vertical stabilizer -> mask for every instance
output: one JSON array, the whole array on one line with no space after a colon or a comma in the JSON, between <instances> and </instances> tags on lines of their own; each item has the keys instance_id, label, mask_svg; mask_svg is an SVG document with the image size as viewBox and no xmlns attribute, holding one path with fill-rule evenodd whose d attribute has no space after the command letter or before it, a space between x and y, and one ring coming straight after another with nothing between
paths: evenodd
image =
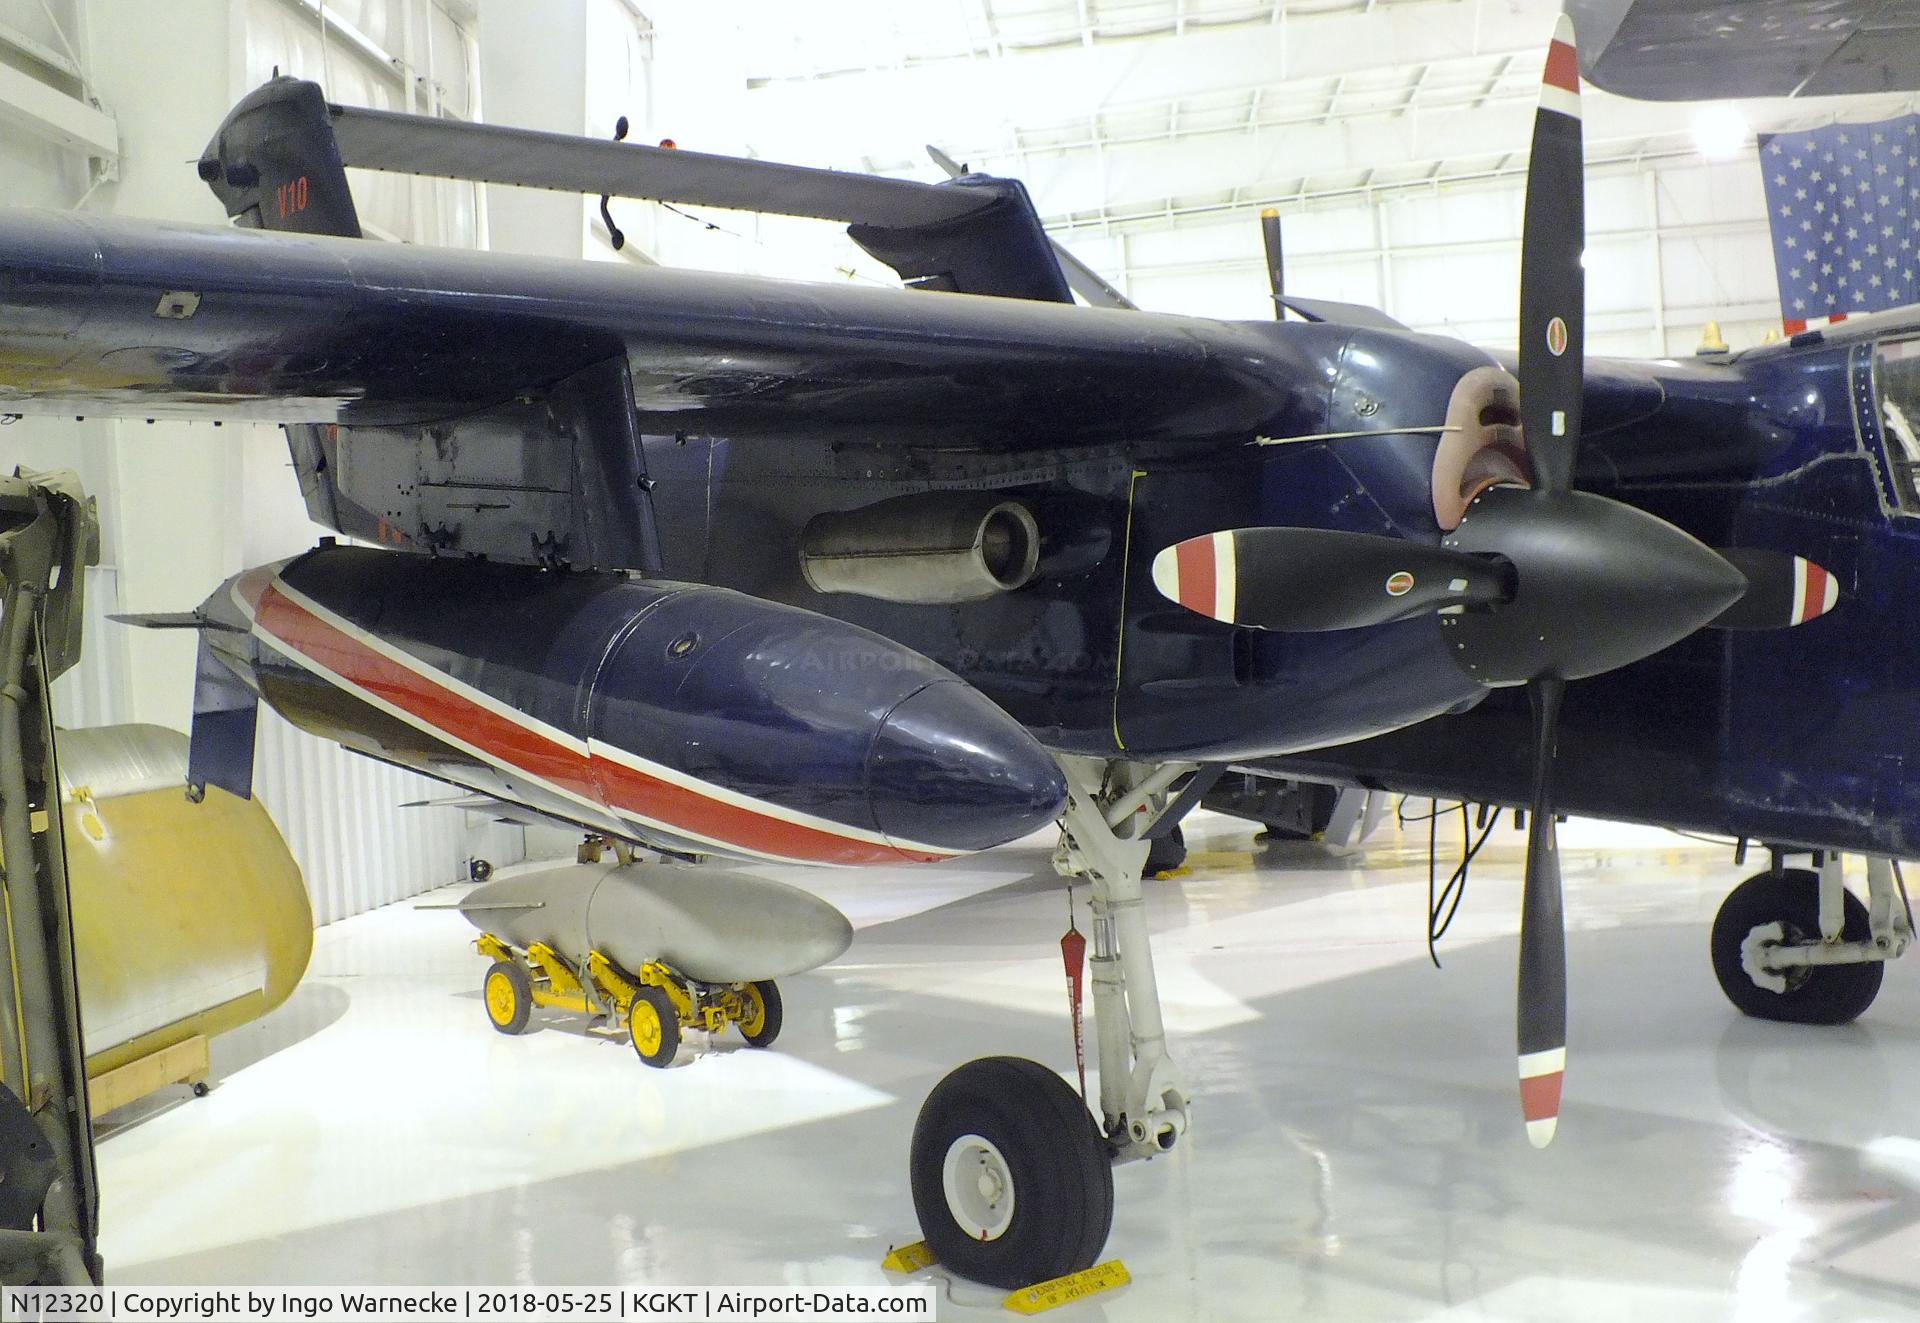
<instances>
[{"instance_id":1,"label":"vertical stabilizer","mask_svg":"<svg viewBox=\"0 0 1920 1323\"><path fill-rule=\"evenodd\" d=\"M318 84L282 76L260 86L238 103L219 128L198 163L198 171L238 224L261 229L357 238L362 234L326 101Z\"/></svg>"},{"instance_id":2,"label":"vertical stabilizer","mask_svg":"<svg viewBox=\"0 0 1920 1323\"><path fill-rule=\"evenodd\" d=\"M187 775L188 787L201 793L211 783L243 799L251 799L259 696L222 660L211 643L207 630L200 635Z\"/></svg>"}]
</instances>

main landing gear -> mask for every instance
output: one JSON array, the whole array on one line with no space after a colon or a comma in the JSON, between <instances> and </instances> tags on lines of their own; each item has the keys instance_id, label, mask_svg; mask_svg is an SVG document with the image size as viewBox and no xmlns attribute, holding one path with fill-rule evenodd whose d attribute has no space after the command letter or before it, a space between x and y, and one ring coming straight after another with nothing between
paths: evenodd
<instances>
[{"instance_id":1,"label":"main landing gear","mask_svg":"<svg viewBox=\"0 0 1920 1323\"><path fill-rule=\"evenodd\" d=\"M912 1194L924 1239L939 1261L964 1277L1011 1290L1085 1269L1096 1262L1108 1236L1113 1210L1112 1163L1157 1156L1174 1148L1188 1127L1187 1096L1179 1072L1167 1054L1141 886L1151 824L1166 807L1166 791L1192 764L1151 765L1062 756L1070 789L1055 870L1090 882L1093 914L1091 956L1100 1110L1097 1123L1076 1091L1049 1067L1006 1056L973 1061L952 1072L930 1094L915 1124L910 1155Z\"/></svg>"},{"instance_id":2,"label":"main landing gear","mask_svg":"<svg viewBox=\"0 0 1920 1323\"><path fill-rule=\"evenodd\" d=\"M1912 918L1901 882L1888 858L1867 858L1868 901L1864 904L1844 888L1839 854L1816 854L1814 870L1775 866L1742 882L1723 903L1712 927L1711 950L1714 970L1727 997L1741 1012L1760 1019L1832 1026L1853 1021L1871 1005L1881 986L1885 962L1899 957L1913 940Z\"/></svg>"}]
</instances>

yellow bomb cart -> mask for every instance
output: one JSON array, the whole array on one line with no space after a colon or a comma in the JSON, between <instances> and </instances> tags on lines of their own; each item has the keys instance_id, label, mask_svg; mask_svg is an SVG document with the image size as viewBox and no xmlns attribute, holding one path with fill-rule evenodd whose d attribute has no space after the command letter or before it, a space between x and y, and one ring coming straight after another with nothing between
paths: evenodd
<instances>
[{"instance_id":1,"label":"yellow bomb cart","mask_svg":"<svg viewBox=\"0 0 1920 1323\"><path fill-rule=\"evenodd\" d=\"M500 878L477 886L457 906L482 934L475 947L494 961L482 982L486 1011L494 1027L507 1035L525 1032L534 1006L598 1016L627 1027L641 1061L662 1068L674 1059L686 1027L715 1032L737 1023L750 1046L771 1045L782 1025L782 1005L775 978L810 970L839 956L851 945L852 926L835 907L802 890L775 881L705 866L634 862L622 864L574 864Z\"/></svg>"}]
</instances>

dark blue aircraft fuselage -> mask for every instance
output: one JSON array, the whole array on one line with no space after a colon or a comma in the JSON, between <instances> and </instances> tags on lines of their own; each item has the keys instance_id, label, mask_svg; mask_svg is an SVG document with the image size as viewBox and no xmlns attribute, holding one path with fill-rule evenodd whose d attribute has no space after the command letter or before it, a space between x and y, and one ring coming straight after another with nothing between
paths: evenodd
<instances>
[{"instance_id":1,"label":"dark blue aircraft fuselage","mask_svg":"<svg viewBox=\"0 0 1920 1323\"><path fill-rule=\"evenodd\" d=\"M1920 844L1920 781L1914 766L1920 735L1920 681L1912 662L1920 642L1920 509L1898 475L1906 455L1880 408L1880 346L1920 330L1891 315L1846 332L1751 352L1728 364L1621 365L1589 376L1589 398L1619 402L1611 425L1590 424L1578 484L1660 514L1711 545L1773 548L1806 556L1838 576L1842 596L1837 610L1796 628L1758 633L1704 631L1638 664L1571 686L1562 720L1559 801L1569 811L1741 836L1767 842L1910 856ZM1360 744L1279 760L1290 771L1418 792L1515 804L1528 799L1528 713L1522 696L1498 692L1475 710Z\"/></svg>"},{"instance_id":2,"label":"dark blue aircraft fuselage","mask_svg":"<svg viewBox=\"0 0 1920 1323\"><path fill-rule=\"evenodd\" d=\"M1330 774L1470 787L1499 798L1526 757L1510 695L1491 700L1450 662L1431 619L1346 634L1268 635L1202 618L1162 598L1150 582L1154 554L1197 533L1274 524L1440 538L1430 502L1436 428L1461 375L1489 357L1441 337L1322 324L1231 323L953 295L919 295L411 249L404 246L0 211L0 410L289 420L310 508L351 535L462 555L486 501L390 530L372 504L353 515L325 446L358 434L357 472L384 453L402 458L384 491L449 490L447 475L406 469L485 454L508 507L572 500L570 561L731 587L864 625L950 667L1057 750L1156 759L1239 760L1338 745L1456 711L1391 746L1429 750L1403 767L1382 762L1384 745L1318 758ZM1644 506L1713 545L1770 548L1813 558L1838 576L1845 596L1832 615L1792 630L1749 636L1704 633L1622 672L1573 685L1563 738L1581 753L1562 759L1566 807L1801 842L1897 851L1920 840L1920 803L1909 778L1920 510L1890 469L1876 399L1876 342L1901 332L1896 318L1717 364L1590 364L1580 485ZM797 532L811 517L909 492L1005 492L1031 505L1044 538L1034 582L983 602L903 603L810 591L797 568ZM558 556L537 530L513 555ZM186 317L166 314L176 291L197 299Z\"/></svg>"}]
</instances>

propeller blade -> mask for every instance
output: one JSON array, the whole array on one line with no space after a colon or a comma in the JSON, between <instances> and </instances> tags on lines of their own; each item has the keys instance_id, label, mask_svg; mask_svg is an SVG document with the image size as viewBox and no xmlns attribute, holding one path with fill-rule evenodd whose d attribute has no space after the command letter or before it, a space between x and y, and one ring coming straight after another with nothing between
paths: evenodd
<instances>
[{"instance_id":1,"label":"propeller blade","mask_svg":"<svg viewBox=\"0 0 1920 1323\"><path fill-rule=\"evenodd\" d=\"M1549 48L1531 145L1523 231L1518 374L1523 431L1538 490L1552 495L1568 489L1579 444L1582 392L1584 327L1584 168L1578 70L1571 19L1561 15Z\"/></svg>"},{"instance_id":2,"label":"propeller blade","mask_svg":"<svg viewBox=\"0 0 1920 1323\"><path fill-rule=\"evenodd\" d=\"M1273 208L1265 208L1261 214L1261 231L1271 295L1274 301L1276 317L1284 320L1286 313L1283 253L1279 212Z\"/></svg>"},{"instance_id":3,"label":"propeller blade","mask_svg":"<svg viewBox=\"0 0 1920 1323\"><path fill-rule=\"evenodd\" d=\"M1171 601L1223 622L1274 630L1317 632L1384 624L1425 613L1495 605L1511 597L1511 570L1496 560L1392 537L1308 528L1264 527L1208 533L1165 548L1155 556L1151 570L1156 588Z\"/></svg>"},{"instance_id":4,"label":"propeller blade","mask_svg":"<svg viewBox=\"0 0 1920 1323\"><path fill-rule=\"evenodd\" d=\"M1535 735L1534 785L1529 817L1518 969L1517 1036L1520 1096L1529 1139L1536 1148L1544 1148L1553 1138L1557 1125L1566 1059L1566 983L1563 902L1553 795L1558 716L1566 682L1548 675L1530 683Z\"/></svg>"},{"instance_id":5,"label":"propeller blade","mask_svg":"<svg viewBox=\"0 0 1920 1323\"><path fill-rule=\"evenodd\" d=\"M1742 573L1748 586L1740 599L1709 623L1716 628L1745 631L1772 630L1800 625L1824 615L1839 603L1839 581L1821 565L1790 553L1754 548L1719 548L1717 553Z\"/></svg>"}]
</instances>

